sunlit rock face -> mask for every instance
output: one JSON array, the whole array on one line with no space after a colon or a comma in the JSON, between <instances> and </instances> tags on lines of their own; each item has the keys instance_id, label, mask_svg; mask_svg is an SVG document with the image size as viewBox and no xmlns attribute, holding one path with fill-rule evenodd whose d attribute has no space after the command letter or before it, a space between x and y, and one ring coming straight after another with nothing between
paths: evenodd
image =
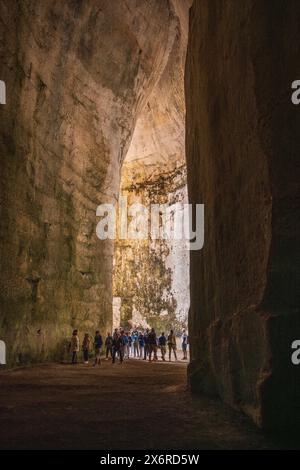
<instances>
[{"instance_id":1,"label":"sunlit rock face","mask_svg":"<svg viewBox=\"0 0 300 470\"><path fill-rule=\"evenodd\" d=\"M69 336L72 328L78 328L81 334L112 326L112 265L113 245L111 241L103 242L96 238L96 207L103 202L116 202L119 193L120 169L129 147L136 122L165 69L177 38L178 21L174 5L166 0L124 1L99 1L91 0L62 2L58 0L10 2L2 0L0 4L1 27L0 44L1 78L7 85L7 104L0 107L1 191L1 215L0 334L7 344L9 363L44 359L60 355L64 339Z\"/></svg>"},{"instance_id":2,"label":"sunlit rock face","mask_svg":"<svg viewBox=\"0 0 300 470\"><path fill-rule=\"evenodd\" d=\"M165 330L173 327L178 331L187 326L187 319L189 304L189 253L184 240L153 239L148 236L143 240L129 239L118 239L115 248L113 294L121 299L120 320L124 327L135 326L140 327L149 326ZM139 184L126 186L122 185L122 196L127 199L128 209L135 203L142 203L146 208L150 208L152 204L165 205L170 211L175 209L179 203L187 203L187 196L185 168L180 168L175 175L174 171L158 180L143 182ZM167 219L172 226L172 213ZM128 216L128 228L133 220ZM150 222L147 228L150 232ZM151 217L149 209L149 223Z\"/></svg>"},{"instance_id":3,"label":"sunlit rock face","mask_svg":"<svg viewBox=\"0 0 300 470\"><path fill-rule=\"evenodd\" d=\"M164 70L148 98L137 120L131 143L122 168L121 185L121 194L127 197L129 205L135 202L140 202L150 209L151 204L165 204L170 207L179 202L187 203L186 169L185 156L185 111L184 88L184 69L187 43L189 2L185 1L171 2L174 21L173 25L175 34ZM189 253L184 242L148 239L143 241L129 240L118 240L115 249L114 276L114 296L121 298L121 321L124 326L145 324L164 329L173 327L178 330L187 325L187 320L189 305Z\"/></svg>"},{"instance_id":4,"label":"sunlit rock face","mask_svg":"<svg viewBox=\"0 0 300 470\"><path fill-rule=\"evenodd\" d=\"M226 402L243 410L259 425L272 429L299 425L300 386L298 369L291 363L291 345L294 339L300 337L299 306L299 207L297 196L299 190L300 112L291 103L289 92L291 83L299 73L299 31L300 11L298 2L275 2L250 0L239 2L195 0L191 10L186 72L187 133L186 137L189 196L191 202L205 203L205 242L203 251L191 253L191 311L189 324L192 359L189 370L189 378L192 389L218 395Z\"/></svg>"}]
</instances>

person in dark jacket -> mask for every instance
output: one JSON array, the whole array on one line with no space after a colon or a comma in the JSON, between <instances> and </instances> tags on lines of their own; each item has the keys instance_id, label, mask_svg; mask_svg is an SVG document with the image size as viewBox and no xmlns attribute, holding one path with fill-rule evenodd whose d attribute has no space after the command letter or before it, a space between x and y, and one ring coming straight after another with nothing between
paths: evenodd
<instances>
[{"instance_id":1,"label":"person in dark jacket","mask_svg":"<svg viewBox=\"0 0 300 470\"><path fill-rule=\"evenodd\" d=\"M94 340L95 356L95 361L94 366L102 364L101 363L101 351L103 343L102 337L99 330L97 330L95 336Z\"/></svg>"},{"instance_id":2,"label":"person in dark jacket","mask_svg":"<svg viewBox=\"0 0 300 470\"><path fill-rule=\"evenodd\" d=\"M120 339L120 347L119 351L120 363L123 363L125 351L126 346L127 342L127 339L124 330L121 330Z\"/></svg>"},{"instance_id":3,"label":"person in dark jacket","mask_svg":"<svg viewBox=\"0 0 300 470\"><path fill-rule=\"evenodd\" d=\"M154 360L155 361L157 361L157 342L156 333L154 328L153 327L148 335L149 353L149 361L151 362L152 354L153 352Z\"/></svg>"},{"instance_id":4,"label":"person in dark jacket","mask_svg":"<svg viewBox=\"0 0 300 470\"><path fill-rule=\"evenodd\" d=\"M166 346L167 340L164 332L162 332L160 337L159 338L158 342L160 350L161 350L161 357L164 362L165 360L166 350Z\"/></svg>"},{"instance_id":5,"label":"person in dark jacket","mask_svg":"<svg viewBox=\"0 0 300 470\"><path fill-rule=\"evenodd\" d=\"M106 360L108 360L108 359L109 354L112 358L112 347L113 339L112 335L108 332L105 340L106 356Z\"/></svg>"},{"instance_id":6,"label":"person in dark jacket","mask_svg":"<svg viewBox=\"0 0 300 470\"><path fill-rule=\"evenodd\" d=\"M113 337L112 352L113 353L112 357L112 361L113 365L115 363L116 355L118 355L121 364L123 363L124 351L125 343L124 336L125 336L123 331L122 330L121 334L117 333L115 333Z\"/></svg>"}]
</instances>

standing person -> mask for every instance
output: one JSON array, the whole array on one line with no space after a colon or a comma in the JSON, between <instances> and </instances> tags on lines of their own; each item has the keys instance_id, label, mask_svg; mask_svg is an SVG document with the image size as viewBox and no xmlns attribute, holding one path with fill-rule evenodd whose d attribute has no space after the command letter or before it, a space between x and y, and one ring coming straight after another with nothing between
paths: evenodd
<instances>
[{"instance_id":1,"label":"standing person","mask_svg":"<svg viewBox=\"0 0 300 470\"><path fill-rule=\"evenodd\" d=\"M144 359L142 360L147 360L147 357L149 353L149 340L148 342L149 329L147 328L144 334Z\"/></svg>"},{"instance_id":2,"label":"standing person","mask_svg":"<svg viewBox=\"0 0 300 470\"><path fill-rule=\"evenodd\" d=\"M123 361L123 343L122 332L121 334L117 333L115 333L113 337L113 348L112 363L115 364L116 355L120 356L119 357L120 363L124 362Z\"/></svg>"},{"instance_id":3,"label":"standing person","mask_svg":"<svg viewBox=\"0 0 300 470\"><path fill-rule=\"evenodd\" d=\"M119 336L119 332L117 328L115 328L113 335L113 337L115 337Z\"/></svg>"},{"instance_id":4,"label":"standing person","mask_svg":"<svg viewBox=\"0 0 300 470\"><path fill-rule=\"evenodd\" d=\"M95 356L95 360L94 367L101 364L101 349L103 344L102 337L99 330L97 330L95 336L94 340Z\"/></svg>"},{"instance_id":5,"label":"standing person","mask_svg":"<svg viewBox=\"0 0 300 470\"><path fill-rule=\"evenodd\" d=\"M188 340L188 336L185 330L183 330L182 337L182 346L183 356L182 360L187 360L187 350Z\"/></svg>"},{"instance_id":6,"label":"standing person","mask_svg":"<svg viewBox=\"0 0 300 470\"><path fill-rule=\"evenodd\" d=\"M120 343L119 340L119 334L115 331L113 336L112 349L112 363L115 364L115 360L117 353L118 355Z\"/></svg>"},{"instance_id":7,"label":"standing person","mask_svg":"<svg viewBox=\"0 0 300 470\"><path fill-rule=\"evenodd\" d=\"M157 361L157 342L156 333L154 328L153 327L148 335L149 354L149 362L151 362L152 353L153 351L154 361Z\"/></svg>"},{"instance_id":8,"label":"standing person","mask_svg":"<svg viewBox=\"0 0 300 470\"><path fill-rule=\"evenodd\" d=\"M164 362L165 360L166 350L166 346L167 340L164 332L162 332L160 337L159 338L158 343L159 341L159 345L161 352L161 357Z\"/></svg>"},{"instance_id":9,"label":"standing person","mask_svg":"<svg viewBox=\"0 0 300 470\"><path fill-rule=\"evenodd\" d=\"M132 355L132 336L130 332L128 334L128 352L130 358Z\"/></svg>"},{"instance_id":10,"label":"standing person","mask_svg":"<svg viewBox=\"0 0 300 470\"><path fill-rule=\"evenodd\" d=\"M106 360L108 360L108 359L109 354L112 358L112 346L113 338L109 332L108 332L105 340L106 356Z\"/></svg>"},{"instance_id":11,"label":"standing person","mask_svg":"<svg viewBox=\"0 0 300 470\"><path fill-rule=\"evenodd\" d=\"M124 339L123 337L124 345L124 359L129 359L129 341L128 337L129 333L127 332L128 333L124 334Z\"/></svg>"},{"instance_id":12,"label":"standing person","mask_svg":"<svg viewBox=\"0 0 300 470\"><path fill-rule=\"evenodd\" d=\"M134 331L132 335L133 351L134 358L139 357L139 348L138 335L137 331Z\"/></svg>"},{"instance_id":13,"label":"standing person","mask_svg":"<svg viewBox=\"0 0 300 470\"><path fill-rule=\"evenodd\" d=\"M139 357L142 358L144 354L144 334L143 336L142 332L139 332L138 338L139 346Z\"/></svg>"},{"instance_id":14,"label":"standing person","mask_svg":"<svg viewBox=\"0 0 300 470\"><path fill-rule=\"evenodd\" d=\"M177 357L176 350L177 349L176 342L176 338L174 334L173 330L170 330L170 334L168 336L167 340L169 352L169 361L171 361L171 355L172 351L173 351L175 358L176 362L177 361Z\"/></svg>"},{"instance_id":15,"label":"standing person","mask_svg":"<svg viewBox=\"0 0 300 470\"><path fill-rule=\"evenodd\" d=\"M88 364L89 360L90 342L90 338L88 333L85 333L85 334L82 345L82 349L83 353L84 361L85 364Z\"/></svg>"},{"instance_id":16,"label":"standing person","mask_svg":"<svg viewBox=\"0 0 300 470\"><path fill-rule=\"evenodd\" d=\"M123 363L125 350L126 346L126 336L124 330L121 330L120 339L120 350L119 348L120 363Z\"/></svg>"},{"instance_id":17,"label":"standing person","mask_svg":"<svg viewBox=\"0 0 300 470\"><path fill-rule=\"evenodd\" d=\"M119 334L119 329L117 328L115 328L113 335L113 340L118 338L120 333ZM118 351L117 349L116 354L119 355L119 350Z\"/></svg>"},{"instance_id":18,"label":"standing person","mask_svg":"<svg viewBox=\"0 0 300 470\"><path fill-rule=\"evenodd\" d=\"M80 343L78 335L78 331L76 328L73 332L70 345L72 353L72 364L77 364L77 354L79 351Z\"/></svg>"}]
</instances>

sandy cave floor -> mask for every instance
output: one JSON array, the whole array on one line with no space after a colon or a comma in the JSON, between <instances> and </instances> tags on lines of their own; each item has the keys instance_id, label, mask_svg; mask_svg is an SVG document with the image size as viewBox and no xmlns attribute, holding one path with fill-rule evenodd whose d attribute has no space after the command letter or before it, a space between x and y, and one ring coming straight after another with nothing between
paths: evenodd
<instances>
[{"instance_id":1,"label":"sandy cave floor","mask_svg":"<svg viewBox=\"0 0 300 470\"><path fill-rule=\"evenodd\" d=\"M83 364L73 365L50 364L0 372L0 449L177 449L254 449L295 448L298 442L286 436L279 440L263 434L245 417L218 402L209 399L205 397L191 395L186 386L186 363L151 363L138 360L129 360L122 365L105 362L98 368Z\"/></svg>"}]
</instances>

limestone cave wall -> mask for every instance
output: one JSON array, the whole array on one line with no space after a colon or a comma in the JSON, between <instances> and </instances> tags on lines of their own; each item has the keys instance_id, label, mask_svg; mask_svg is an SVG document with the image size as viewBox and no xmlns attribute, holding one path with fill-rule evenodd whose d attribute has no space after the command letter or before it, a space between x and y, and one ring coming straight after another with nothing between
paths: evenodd
<instances>
[{"instance_id":1,"label":"limestone cave wall","mask_svg":"<svg viewBox=\"0 0 300 470\"><path fill-rule=\"evenodd\" d=\"M125 327L135 326L140 327L150 326L162 331L167 331L172 328L178 331L187 326L189 303L189 251L184 240L152 239L148 237L142 240L132 239L118 239L115 245L113 279L113 295L120 298L120 323ZM157 178L133 182L130 171L130 181L122 178L121 195L125 197L129 208L133 203L142 203L149 211L149 233L150 231L150 218L151 204L164 205L171 210L179 203L187 203L186 169L185 161L181 167ZM126 221L129 225L131 221L129 215Z\"/></svg>"},{"instance_id":2,"label":"limestone cave wall","mask_svg":"<svg viewBox=\"0 0 300 470\"><path fill-rule=\"evenodd\" d=\"M291 104L291 84L299 75L299 36L300 6L298 1L246 0L242 2L222 0L194 0L190 15L190 28L185 81L187 110L186 131L187 171L190 203L205 203L205 241L203 251L191 252L191 307L189 323L192 356L189 371L189 381L192 389L220 396L225 402L244 411L258 424L266 428L278 428L299 425L300 383L297 368L291 362L291 343L300 336L299 285L300 254L299 250L300 116L299 109Z\"/></svg>"},{"instance_id":3,"label":"limestone cave wall","mask_svg":"<svg viewBox=\"0 0 300 470\"><path fill-rule=\"evenodd\" d=\"M159 79L149 95L144 107L138 117L130 145L122 168L120 193L128 198L128 203L141 202L150 210L150 204L165 204L170 207L177 202L187 203L186 167L185 154L185 116L184 71L188 34L188 24L189 0L178 0L172 2L175 19L175 37L167 61ZM186 325L189 306L189 255L184 242L165 240L117 240L115 245L113 284L113 293L121 302L121 323L125 326L132 324L150 325L159 328L167 329L172 327L179 331Z\"/></svg>"},{"instance_id":4,"label":"limestone cave wall","mask_svg":"<svg viewBox=\"0 0 300 470\"><path fill-rule=\"evenodd\" d=\"M300 113L290 100L290 85L300 74L298 62L300 7L298 0L243 0L194 0L190 13L189 38L187 23L189 0L66 0L0 0L0 45L1 79L6 83L7 103L0 106L0 336L7 344L9 364L61 357L64 342L75 326L82 332L112 326L113 243L96 239L96 207L103 202L117 203L123 166L121 190L133 198L140 196L145 201L165 201L184 194L184 142L186 138L188 191L190 203L205 203L205 242L203 250L191 253L191 305L189 323L191 350L189 381L193 390L211 393L247 413L261 426L275 428L299 424L299 374L290 359L292 341L300 337L299 312L299 185ZM147 274L156 269L162 283L152 286L161 299L160 286L170 292L171 280L168 263L154 262L156 254L148 245L133 247L141 253L140 272ZM185 107L182 83L187 39L188 47L185 78L187 113L184 133ZM132 248L119 245L116 256L125 259ZM124 280L121 275L117 288L118 294L124 295ZM127 292L134 293L137 284L133 282Z\"/></svg>"},{"instance_id":5,"label":"limestone cave wall","mask_svg":"<svg viewBox=\"0 0 300 470\"><path fill-rule=\"evenodd\" d=\"M0 191L1 214L0 247L1 270L0 277L0 336L7 344L9 364L59 357L64 341L75 327L82 333L112 326L112 267L113 243L100 241L96 236L96 207L103 202L116 202L119 192L120 168L129 147L137 118L165 68L177 34L178 21L174 2L163 0L138 1L80 0L31 0L13 1L0 0L0 46L1 80L5 81L7 89L7 104L0 107L0 154L1 158Z\"/></svg>"}]
</instances>

